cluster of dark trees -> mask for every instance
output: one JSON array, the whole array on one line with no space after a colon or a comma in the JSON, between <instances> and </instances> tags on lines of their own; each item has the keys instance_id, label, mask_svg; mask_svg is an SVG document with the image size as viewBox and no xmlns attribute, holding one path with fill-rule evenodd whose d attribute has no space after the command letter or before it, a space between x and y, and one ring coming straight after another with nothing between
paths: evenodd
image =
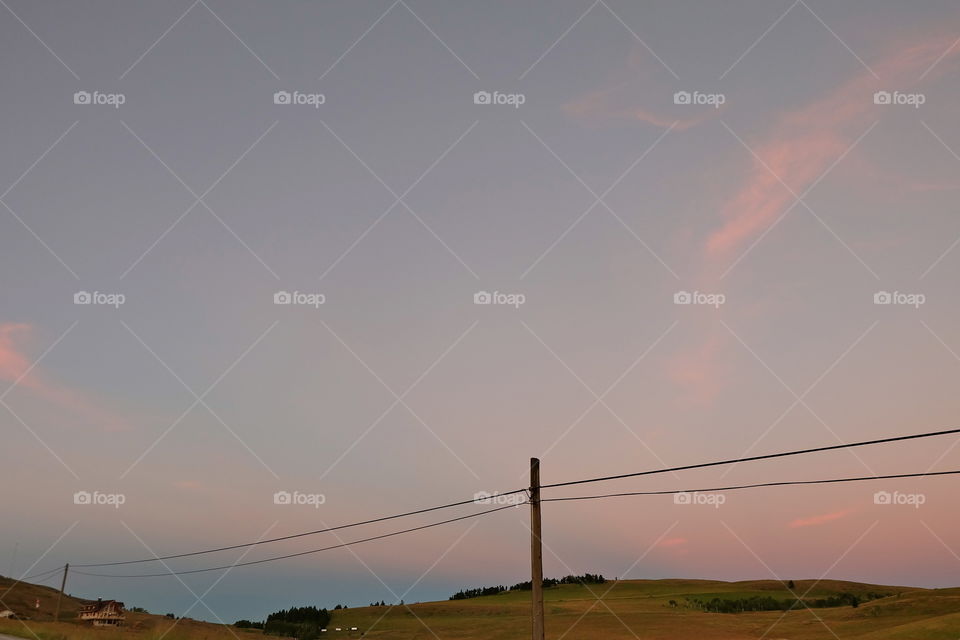
<instances>
[{"instance_id":1,"label":"cluster of dark trees","mask_svg":"<svg viewBox=\"0 0 960 640\"><path fill-rule=\"evenodd\" d=\"M252 628L262 628L265 635L272 635L296 638L298 640L314 640L320 636L320 629L327 627L332 617L327 609L314 606L294 607L269 614L266 620L257 627L257 623L250 623Z\"/></svg>"},{"instance_id":2,"label":"cluster of dark trees","mask_svg":"<svg viewBox=\"0 0 960 640\"><path fill-rule=\"evenodd\" d=\"M687 606L709 612L718 613L735 613L751 611L784 611L803 608L823 608L849 606L856 608L860 603L890 595L882 593L868 593L862 596L846 592L823 598L805 600L791 598L779 600L771 596L755 596L747 598L732 599L714 598L708 601L695 598L687 598ZM670 606L678 606L677 601L670 600Z\"/></svg>"},{"instance_id":3,"label":"cluster of dark trees","mask_svg":"<svg viewBox=\"0 0 960 640\"><path fill-rule=\"evenodd\" d=\"M493 595L509 591L527 591L532 589L532 581L525 581L509 587L502 585L469 589L464 589L450 596L449 600L459 600L477 597ZM580 576L570 575L560 578L544 578L542 587L547 588L562 584L603 584L607 581L602 574L594 574L586 573Z\"/></svg>"}]
</instances>

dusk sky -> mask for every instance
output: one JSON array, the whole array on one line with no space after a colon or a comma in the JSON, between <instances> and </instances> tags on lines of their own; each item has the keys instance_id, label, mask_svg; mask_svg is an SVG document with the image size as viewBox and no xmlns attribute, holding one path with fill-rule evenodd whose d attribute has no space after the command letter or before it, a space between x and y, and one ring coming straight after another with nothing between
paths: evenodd
<instances>
[{"instance_id":1,"label":"dusk sky","mask_svg":"<svg viewBox=\"0 0 960 640\"><path fill-rule=\"evenodd\" d=\"M57 567L173 554L291 534L526 487L529 457L540 456L544 483L958 427L960 367L960 8L950 0L907 3L876 0L445 2L430 0L307 2L132 2L0 0L0 403L2 496L0 574L18 577ZM793 579L827 577L885 584L937 587L960 585L956 476L729 492L722 504L681 504L668 495L544 504L545 575L592 572L628 578ZM462 588L529 580L529 511L522 507L403 536L267 564L188 576L120 579L71 574L66 591L208 620L258 619L290 605L438 600ZM549 497L960 469L960 437L949 437L545 491ZM208 556L84 571L117 575L198 569L308 550L472 513L482 505ZM275 504L277 491L316 497L323 504ZM88 494L122 504L77 504L76 492Z\"/></svg>"}]
</instances>

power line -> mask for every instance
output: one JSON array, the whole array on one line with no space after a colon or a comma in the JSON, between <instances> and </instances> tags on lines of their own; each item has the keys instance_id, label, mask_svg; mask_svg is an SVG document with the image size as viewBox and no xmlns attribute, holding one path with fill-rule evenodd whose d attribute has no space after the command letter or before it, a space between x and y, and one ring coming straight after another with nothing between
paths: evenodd
<instances>
[{"instance_id":1,"label":"power line","mask_svg":"<svg viewBox=\"0 0 960 640\"><path fill-rule=\"evenodd\" d=\"M88 576L115 578L137 578L175 576L221 570L270 562L317 553L382 539L452 523L493 513L518 506L523 502L516 505L506 505L467 515L380 535L317 549L228 565L183 571L162 573L125 575L92 573L77 571L75 573Z\"/></svg>"},{"instance_id":2,"label":"power line","mask_svg":"<svg viewBox=\"0 0 960 640\"><path fill-rule=\"evenodd\" d=\"M718 492L763 487L840 483L866 481L884 479L895 479L951 475L960 474L960 470L902 474L842 478L796 481L785 481L735 485L720 487L696 489L627 492L584 496L576 496L553 498L543 498L541 502L553 502L587 500L632 496L649 495L662 495L686 493Z\"/></svg>"},{"instance_id":3,"label":"power line","mask_svg":"<svg viewBox=\"0 0 960 640\"><path fill-rule=\"evenodd\" d=\"M124 565L160 561L195 556L271 543L336 531L344 529L396 519L469 504L477 504L477 498L465 500L378 518L284 536L241 544L226 546L193 552L132 560L101 563L77 564L71 566L87 568ZM527 489L518 489L511 491L495 494L499 496L525 493Z\"/></svg>"},{"instance_id":4,"label":"power line","mask_svg":"<svg viewBox=\"0 0 960 640\"><path fill-rule=\"evenodd\" d=\"M960 428L953 429L850 443L783 452L689 465L593 478L541 485L545 489L621 479L627 478L703 468L784 457L842 449L853 448L871 445L932 437L937 436L960 433Z\"/></svg>"},{"instance_id":5,"label":"power line","mask_svg":"<svg viewBox=\"0 0 960 640\"><path fill-rule=\"evenodd\" d=\"M15 581L18 582L22 582L28 580L37 578L41 576L53 575L63 570L62 566L47 571L20 578Z\"/></svg>"}]
</instances>

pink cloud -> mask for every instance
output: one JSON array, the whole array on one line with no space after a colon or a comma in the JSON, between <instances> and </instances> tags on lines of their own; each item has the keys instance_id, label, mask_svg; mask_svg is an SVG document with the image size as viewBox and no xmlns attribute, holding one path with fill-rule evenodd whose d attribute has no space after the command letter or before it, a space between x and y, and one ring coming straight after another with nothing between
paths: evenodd
<instances>
[{"instance_id":1,"label":"pink cloud","mask_svg":"<svg viewBox=\"0 0 960 640\"><path fill-rule=\"evenodd\" d=\"M772 129L760 142L748 142L757 155L747 176L722 208L724 223L707 238L706 249L709 258L726 258L733 252L744 248L770 226L795 200L785 185L798 195L813 184L844 153L875 119L871 114L878 108L873 103L873 93L884 87L908 88L953 44L953 36L932 38L897 49L872 65L882 83L866 70L844 83L824 98L782 115ZM935 69L945 69L947 60L960 54L958 48L947 53Z\"/></svg>"},{"instance_id":2,"label":"pink cloud","mask_svg":"<svg viewBox=\"0 0 960 640\"><path fill-rule=\"evenodd\" d=\"M661 541L657 546L664 547L674 547L684 545L689 541L685 538L679 537L675 537L671 538L667 538Z\"/></svg>"},{"instance_id":3,"label":"pink cloud","mask_svg":"<svg viewBox=\"0 0 960 640\"><path fill-rule=\"evenodd\" d=\"M31 325L19 323L1 323L0 328L0 380L27 390L36 396L49 403L64 410L86 422L97 425L107 431L119 431L128 429L127 423L111 412L107 411L85 394L48 379L41 373L39 365L31 368L33 360L25 354L24 339L32 330Z\"/></svg>"},{"instance_id":4,"label":"pink cloud","mask_svg":"<svg viewBox=\"0 0 960 640\"><path fill-rule=\"evenodd\" d=\"M850 514L852 510L842 510L835 512L811 516L809 517L798 518L790 522L788 526L791 528L796 528L812 526L817 526L840 519Z\"/></svg>"},{"instance_id":5,"label":"pink cloud","mask_svg":"<svg viewBox=\"0 0 960 640\"><path fill-rule=\"evenodd\" d=\"M688 395L686 399L699 404L709 404L718 396L722 389L724 376L721 370L721 353L726 341L723 335L714 333L704 342L694 347L687 348L671 356L666 363L666 372L669 379L676 384L685 389Z\"/></svg>"}]
</instances>

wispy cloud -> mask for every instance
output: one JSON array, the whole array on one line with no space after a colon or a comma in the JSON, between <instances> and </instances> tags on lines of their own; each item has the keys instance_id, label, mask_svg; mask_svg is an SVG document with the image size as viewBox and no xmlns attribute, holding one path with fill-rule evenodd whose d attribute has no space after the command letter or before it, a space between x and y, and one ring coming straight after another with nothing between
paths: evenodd
<instances>
[{"instance_id":1,"label":"wispy cloud","mask_svg":"<svg viewBox=\"0 0 960 640\"><path fill-rule=\"evenodd\" d=\"M798 518L790 522L788 526L791 528L797 528L822 525L842 518L853 512L849 509L823 514Z\"/></svg>"},{"instance_id":2,"label":"wispy cloud","mask_svg":"<svg viewBox=\"0 0 960 640\"><path fill-rule=\"evenodd\" d=\"M800 194L812 185L839 158L873 121L872 113L878 108L873 103L873 93L880 89L904 90L916 84L921 75L940 57L945 56L934 70L947 71L947 61L960 55L960 50L951 50L944 56L953 41L952 36L934 37L896 48L872 66L883 80L878 82L869 72L864 71L846 81L825 97L781 115L769 132L757 141L748 142L758 158L752 158L752 167L722 208L723 224L706 239L707 257L724 258L746 246L769 227L795 200L790 191Z\"/></svg>"},{"instance_id":3,"label":"wispy cloud","mask_svg":"<svg viewBox=\"0 0 960 640\"><path fill-rule=\"evenodd\" d=\"M128 423L116 414L108 410L86 393L69 387L53 380L43 372L41 366L32 366L34 361L28 354L26 344L33 329L32 325L21 323L0 323L0 380L32 394L53 406L67 412L70 416L107 431L121 431L129 428Z\"/></svg>"}]
</instances>

